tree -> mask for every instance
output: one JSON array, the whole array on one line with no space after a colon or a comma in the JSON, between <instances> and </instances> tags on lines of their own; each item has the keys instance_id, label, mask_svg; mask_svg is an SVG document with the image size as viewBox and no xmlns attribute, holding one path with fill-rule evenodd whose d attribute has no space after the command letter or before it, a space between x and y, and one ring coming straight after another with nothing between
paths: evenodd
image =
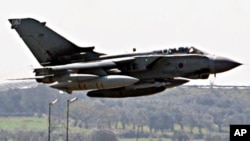
<instances>
[{"instance_id":1,"label":"tree","mask_svg":"<svg viewBox=\"0 0 250 141\"><path fill-rule=\"evenodd\" d=\"M189 141L189 137L187 133L183 131L175 131L173 136L173 140L176 141Z\"/></svg>"},{"instance_id":2,"label":"tree","mask_svg":"<svg viewBox=\"0 0 250 141\"><path fill-rule=\"evenodd\" d=\"M107 130L95 130L97 131L93 131L91 134L91 136L90 141L118 141L118 139L116 135L111 131Z\"/></svg>"}]
</instances>

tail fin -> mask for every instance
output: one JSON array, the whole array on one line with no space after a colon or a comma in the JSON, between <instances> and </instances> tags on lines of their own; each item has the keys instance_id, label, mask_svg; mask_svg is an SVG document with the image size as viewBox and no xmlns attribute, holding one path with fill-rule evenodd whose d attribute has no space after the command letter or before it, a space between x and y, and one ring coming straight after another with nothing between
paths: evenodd
<instances>
[{"instance_id":1,"label":"tail fin","mask_svg":"<svg viewBox=\"0 0 250 141\"><path fill-rule=\"evenodd\" d=\"M33 54L41 65L45 66L50 65L56 65L68 63L72 61L70 57L75 55L77 53L84 52L88 51L93 53L93 47L89 48L81 48L77 46L60 35L52 30L48 27L47 27L45 22L40 22L34 19L30 18L25 18L21 19L9 19L10 22L12 26L10 28L15 29L20 36Z\"/></svg>"}]
</instances>

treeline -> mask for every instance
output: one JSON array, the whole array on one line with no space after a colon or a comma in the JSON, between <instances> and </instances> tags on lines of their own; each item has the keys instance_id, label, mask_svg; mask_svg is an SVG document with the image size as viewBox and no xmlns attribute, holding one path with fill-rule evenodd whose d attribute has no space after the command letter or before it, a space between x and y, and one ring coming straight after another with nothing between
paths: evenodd
<instances>
[{"instance_id":1,"label":"treeline","mask_svg":"<svg viewBox=\"0 0 250 141\"><path fill-rule=\"evenodd\" d=\"M38 85L37 87L22 89L12 89L5 91L0 91L0 116L34 116L47 117L49 102L57 98L60 100L53 106L52 113L54 124L65 124L66 104L67 100L74 97L78 97L80 99L70 105L70 126L73 127L88 129L106 129L111 130L116 133L119 137L130 138L134 138L137 136L148 138L160 137L173 139L181 136L187 140L192 139L201 139L212 140L215 138L218 140L229 140L229 124L250 124L250 93L248 87L242 88L237 87L223 88L215 88L211 86L206 88L192 87L179 87L170 89L162 93L155 95L135 98L115 99L89 98L82 92L76 92L71 95L59 94L59 92L44 85Z\"/></svg>"}]
</instances>

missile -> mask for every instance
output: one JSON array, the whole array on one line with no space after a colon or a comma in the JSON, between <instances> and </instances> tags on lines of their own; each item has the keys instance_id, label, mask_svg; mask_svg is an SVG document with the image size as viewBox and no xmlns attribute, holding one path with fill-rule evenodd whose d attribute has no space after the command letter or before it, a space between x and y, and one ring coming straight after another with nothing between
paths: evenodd
<instances>
[{"instance_id":1,"label":"missile","mask_svg":"<svg viewBox=\"0 0 250 141\"><path fill-rule=\"evenodd\" d=\"M68 91L74 90L78 90L97 89L110 89L114 88L125 87L133 84L139 81L139 79L133 77L121 75L106 75L108 76L103 76L93 79L86 81L75 81L65 82L67 81L59 82L55 82L49 85L50 87L58 89Z\"/></svg>"},{"instance_id":2,"label":"missile","mask_svg":"<svg viewBox=\"0 0 250 141\"><path fill-rule=\"evenodd\" d=\"M57 76L51 75L44 75L38 76L31 78L25 78L28 79L35 79L38 81L36 82L48 83L52 83L57 81L58 82L73 81L78 81L76 82L83 81L84 81L92 79L98 78L99 76L91 74L64 74L62 75L55 75Z\"/></svg>"},{"instance_id":3,"label":"missile","mask_svg":"<svg viewBox=\"0 0 250 141\"><path fill-rule=\"evenodd\" d=\"M168 80L161 82L156 82L158 81L151 83L143 83L130 86L129 86L125 88L129 90L142 89L146 88L161 87L170 88L180 85L184 84L190 81L186 80L187 79L174 79L172 80Z\"/></svg>"},{"instance_id":4,"label":"missile","mask_svg":"<svg viewBox=\"0 0 250 141\"><path fill-rule=\"evenodd\" d=\"M92 79L99 78L99 76L91 74L69 74L67 75L60 76L56 76L52 79L55 81L64 81L64 82L69 80L72 81L78 81L76 82L90 80Z\"/></svg>"}]
</instances>

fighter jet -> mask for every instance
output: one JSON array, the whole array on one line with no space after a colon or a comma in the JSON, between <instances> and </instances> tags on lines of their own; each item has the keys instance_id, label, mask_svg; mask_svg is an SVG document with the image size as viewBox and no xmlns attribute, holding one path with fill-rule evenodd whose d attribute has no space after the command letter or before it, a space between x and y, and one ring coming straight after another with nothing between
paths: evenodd
<instances>
[{"instance_id":1,"label":"fighter jet","mask_svg":"<svg viewBox=\"0 0 250 141\"><path fill-rule=\"evenodd\" d=\"M240 65L240 63L224 57L216 56L206 53L194 47L183 47L147 52L136 53L138 52L116 55L108 55L94 51L94 47L80 47L71 42L48 27L47 27L45 22L39 22L38 20L30 18L24 18L20 19L9 19L11 24L11 28L16 30L19 35L31 51L42 67L34 69L35 77L26 79L34 79L38 82L46 84L53 88L66 92L70 94L74 91L81 90L86 90L88 97L117 98L142 96L155 94L163 91L168 88L170 88L184 84L188 82L192 79L207 79L210 74L215 74L224 72L232 69Z\"/></svg>"}]
</instances>

